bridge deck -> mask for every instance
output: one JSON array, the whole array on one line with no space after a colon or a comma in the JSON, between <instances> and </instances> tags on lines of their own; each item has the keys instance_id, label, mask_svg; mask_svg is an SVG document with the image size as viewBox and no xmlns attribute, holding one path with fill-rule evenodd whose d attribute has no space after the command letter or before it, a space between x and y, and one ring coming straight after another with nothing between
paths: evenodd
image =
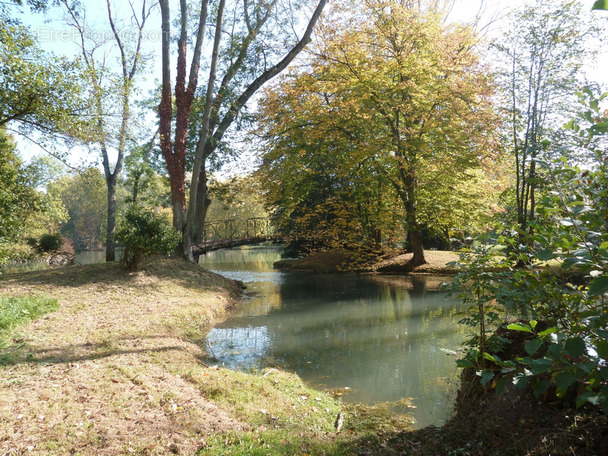
<instances>
[{"instance_id":1,"label":"bridge deck","mask_svg":"<svg viewBox=\"0 0 608 456\"><path fill-rule=\"evenodd\" d=\"M239 247L239 246L256 244L268 241L276 241L281 240L279 236L271 235L273 236L256 236L233 239L221 240L213 240L204 242L201 244L194 247L194 254L204 254L208 252L229 248Z\"/></svg>"}]
</instances>

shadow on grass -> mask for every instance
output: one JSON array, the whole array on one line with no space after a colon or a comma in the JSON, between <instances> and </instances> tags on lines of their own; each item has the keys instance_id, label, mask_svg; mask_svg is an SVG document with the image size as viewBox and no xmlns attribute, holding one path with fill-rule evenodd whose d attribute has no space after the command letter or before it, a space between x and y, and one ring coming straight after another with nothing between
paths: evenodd
<instances>
[{"instance_id":1,"label":"shadow on grass","mask_svg":"<svg viewBox=\"0 0 608 456\"><path fill-rule=\"evenodd\" d=\"M0 346L0 355L6 364L14 365L26 363L51 364L68 364L136 354L148 354L187 350L183 345L167 344L147 345L144 341L169 339L175 339L170 336L146 336L140 337L126 336L113 339L109 339L94 343L74 344L54 347L36 348L29 347L26 343L21 342L11 346ZM196 361L203 365L211 360L205 355L195 355ZM203 348L204 339L191 341Z\"/></svg>"},{"instance_id":2,"label":"shadow on grass","mask_svg":"<svg viewBox=\"0 0 608 456\"><path fill-rule=\"evenodd\" d=\"M142 277L154 277L161 281L169 281L182 287L200 290L204 289L217 291L223 288L234 294L239 292L240 288L235 282L205 269L182 260L163 257L154 257L146 260L139 271L131 272L125 269L117 262L76 266L70 266L62 268L23 272L9 273L0 276L0 285L15 282L19 284L44 285L62 287L79 287L89 285L97 285L139 287L143 287L147 285L138 283Z\"/></svg>"}]
</instances>

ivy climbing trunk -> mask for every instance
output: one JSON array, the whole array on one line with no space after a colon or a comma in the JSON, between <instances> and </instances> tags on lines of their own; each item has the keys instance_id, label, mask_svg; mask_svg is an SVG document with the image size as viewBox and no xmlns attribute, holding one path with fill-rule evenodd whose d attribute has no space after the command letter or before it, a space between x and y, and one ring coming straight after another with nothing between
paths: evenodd
<instances>
[{"instance_id":1,"label":"ivy climbing trunk","mask_svg":"<svg viewBox=\"0 0 608 456\"><path fill-rule=\"evenodd\" d=\"M173 220L174 227L180 232L184 231L186 223L186 171L187 139L189 127L189 119L195 92L197 87L204 33L207 19L208 5L208 0L202 0L199 12L197 34L188 74L187 56L188 30L188 6L186 0L180 0L180 19L179 24L180 30L177 45L177 71L174 92L172 88L171 71L171 55L170 51L171 37L171 22L169 0L160 0L162 34L161 38L162 84L161 101L158 108L159 118L160 146L170 180ZM172 104L175 103L175 118Z\"/></svg>"}]
</instances>

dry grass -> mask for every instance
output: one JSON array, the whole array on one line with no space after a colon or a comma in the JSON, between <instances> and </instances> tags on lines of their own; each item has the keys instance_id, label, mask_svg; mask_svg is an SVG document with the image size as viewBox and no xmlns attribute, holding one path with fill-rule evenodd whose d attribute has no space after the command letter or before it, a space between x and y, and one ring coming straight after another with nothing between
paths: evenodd
<instances>
[{"instance_id":1,"label":"dry grass","mask_svg":"<svg viewBox=\"0 0 608 456\"><path fill-rule=\"evenodd\" d=\"M238 420L205 398L198 385L178 374L193 369L206 369L202 363L206 356L200 342L213 319L224 315L238 292L238 286L233 282L185 263L165 259L150 263L137 273L126 273L113 264L94 265L7 275L0 278L0 295L44 296L58 298L60 309L11 334L13 364L0 369L0 454L20 454L30 451L40 454L153 454L180 453L191 454L199 448L204 437L216 431L238 430L244 426Z\"/></svg>"}]
</instances>

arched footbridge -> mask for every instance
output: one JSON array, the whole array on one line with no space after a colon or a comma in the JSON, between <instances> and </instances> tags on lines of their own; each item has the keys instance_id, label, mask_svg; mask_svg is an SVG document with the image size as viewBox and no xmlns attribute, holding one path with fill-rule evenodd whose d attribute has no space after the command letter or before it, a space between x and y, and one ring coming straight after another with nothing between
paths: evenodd
<instances>
[{"instance_id":1,"label":"arched footbridge","mask_svg":"<svg viewBox=\"0 0 608 456\"><path fill-rule=\"evenodd\" d=\"M280 241L284 238L277 234L272 218L262 217L254 217L245 219L231 219L209 222L204 225L203 232L203 241L194 248L195 254L205 254L206 252L246 245L251 245L269 241Z\"/></svg>"}]
</instances>

